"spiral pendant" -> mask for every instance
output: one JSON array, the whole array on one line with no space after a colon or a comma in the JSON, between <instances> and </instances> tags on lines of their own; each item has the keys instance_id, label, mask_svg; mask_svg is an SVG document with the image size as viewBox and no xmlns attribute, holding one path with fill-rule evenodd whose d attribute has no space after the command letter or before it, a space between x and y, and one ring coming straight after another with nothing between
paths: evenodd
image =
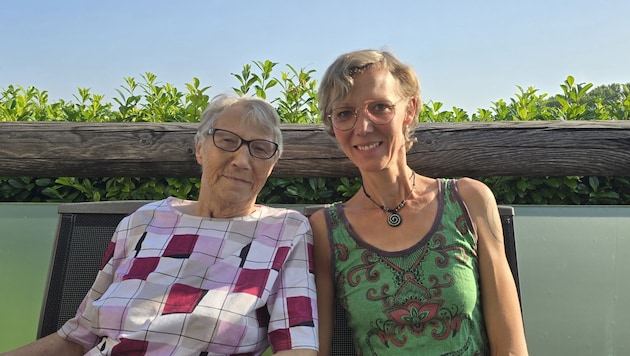
<instances>
[{"instance_id":1,"label":"spiral pendant","mask_svg":"<svg viewBox=\"0 0 630 356\"><path fill-rule=\"evenodd\" d=\"M390 213L387 219L387 223L392 227L396 227L400 225L402 222L402 218L399 214L394 212L395 213Z\"/></svg>"}]
</instances>

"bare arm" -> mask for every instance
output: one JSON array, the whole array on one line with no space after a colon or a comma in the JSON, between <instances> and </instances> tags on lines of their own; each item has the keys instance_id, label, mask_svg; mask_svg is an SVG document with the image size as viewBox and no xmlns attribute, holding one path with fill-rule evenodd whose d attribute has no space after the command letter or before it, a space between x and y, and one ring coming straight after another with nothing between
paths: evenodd
<instances>
[{"instance_id":1,"label":"bare arm","mask_svg":"<svg viewBox=\"0 0 630 356\"><path fill-rule=\"evenodd\" d=\"M328 238L328 232L323 210L319 210L310 217L310 222L313 230L314 242L314 261L315 277L317 289L318 305L319 338L320 346L319 355L329 355L331 350L332 337L332 333L334 322L334 287L332 278L331 263L331 253Z\"/></svg>"},{"instance_id":2,"label":"bare arm","mask_svg":"<svg viewBox=\"0 0 630 356\"><path fill-rule=\"evenodd\" d=\"M478 238L478 248L481 290L485 324L487 331L492 355L528 355L521 310L515 283L505 254L503 233L495 197L489 188L481 182L471 179L465 178L459 180L458 185L459 190L469 210Z\"/></svg>"},{"instance_id":3,"label":"bare arm","mask_svg":"<svg viewBox=\"0 0 630 356\"><path fill-rule=\"evenodd\" d=\"M4 356L16 356L39 355L44 356L51 355L83 355L86 351L82 346L73 342L67 340L61 337L56 332L43 338L37 340L31 343L9 352L1 354Z\"/></svg>"}]
</instances>

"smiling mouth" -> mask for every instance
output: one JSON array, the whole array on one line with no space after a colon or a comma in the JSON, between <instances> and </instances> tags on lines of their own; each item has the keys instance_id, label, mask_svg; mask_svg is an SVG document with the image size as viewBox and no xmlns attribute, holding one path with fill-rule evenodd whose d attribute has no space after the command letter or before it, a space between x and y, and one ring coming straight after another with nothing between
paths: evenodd
<instances>
[{"instance_id":1,"label":"smiling mouth","mask_svg":"<svg viewBox=\"0 0 630 356\"><path fill-rule=\"evenodd\" d=\"M373 149L379 146L380 144L380 142L376 142L368 145L357 145L355 146L358 150L363 151L365 151Z\"/></svg>"},{"instance_id":2,"label":"smiling mouth","mask_svg":"<svg viewBox=\"0 0 630 356\"><path fill-rule=\"evenodd\" d=\"M244 183L249 183L249 181L235 177L231 176L223 176L227 179L231 181L234 181Z\"/></svg>"}]
</instances>

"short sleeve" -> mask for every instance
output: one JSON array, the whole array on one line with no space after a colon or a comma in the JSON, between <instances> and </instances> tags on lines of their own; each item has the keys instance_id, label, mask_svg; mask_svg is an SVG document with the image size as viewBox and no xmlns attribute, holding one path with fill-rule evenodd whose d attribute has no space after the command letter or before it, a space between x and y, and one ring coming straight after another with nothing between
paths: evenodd
<instances>
[{"instance_id":1,"label":"short sleeve","mask_svg":"<svg viewBox=\"0 0 630 356\"><path fill-rule=\"evenodd\" d=\"M294 349L318 349L317 318L317 306L315 284L313 269L313 240L312 231L308 220L296 211L293 219L290 214L286 221L284 232L291 242L287 249L279 268L278 279L268 301L268 308L270 315L268 334L272 349L274 353L285 350Z\"/></svg>"}]
</instances>

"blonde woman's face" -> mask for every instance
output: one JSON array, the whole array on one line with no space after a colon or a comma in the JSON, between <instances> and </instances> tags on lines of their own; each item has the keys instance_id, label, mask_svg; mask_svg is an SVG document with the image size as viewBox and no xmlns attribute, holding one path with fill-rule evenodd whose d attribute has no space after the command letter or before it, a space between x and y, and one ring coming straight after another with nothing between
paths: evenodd
<instances>
[{"instance_id":1,"label":"blonde woman's face","mask_svg":"<svg viewBox=\"0 0 630 356\"><path fill-rule=\"evenodd\" d=\"M356 112L356 121L350 130L340 130L334 127L334 134L341 148L351 161L362 171L381 170L397 164L406 159L405 140L405 127L409 124L411 117L408 108L408 99L400 96L398 81L386 69L371 68L355 76L353 89L347 97L333 104L333 112L340 112L335 110L339 108L350 108L345 113ZM369 110L369 102L385 103L392 106L394 113L390 122L380 124L375 110Z\"/></svg>"}]
</instances>

